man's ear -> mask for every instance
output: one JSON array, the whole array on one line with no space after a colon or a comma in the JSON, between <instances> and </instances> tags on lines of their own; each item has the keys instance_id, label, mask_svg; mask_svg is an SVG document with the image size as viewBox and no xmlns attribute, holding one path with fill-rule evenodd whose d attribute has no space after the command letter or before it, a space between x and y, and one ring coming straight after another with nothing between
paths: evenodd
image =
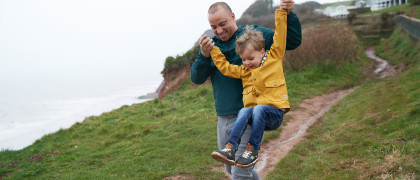
<instances>
[{"instance_id":1,"label":"man's ear","mask_svg":"<svg viewBox=\"0 0 420 180\"><path fill-rule=\"evenodd\" d=\"M235 22L235 18L236 20L235 15L232 11L231 17L234 22Z\"/></svg>"}]
</instances>

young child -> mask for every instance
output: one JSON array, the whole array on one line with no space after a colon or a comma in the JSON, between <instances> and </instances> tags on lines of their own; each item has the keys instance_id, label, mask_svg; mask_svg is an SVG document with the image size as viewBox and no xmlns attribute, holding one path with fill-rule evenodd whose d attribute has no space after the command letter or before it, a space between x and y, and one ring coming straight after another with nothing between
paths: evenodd
<instances>
[{"instance_id":1,"label":"young child","mask_svg":"<svg viewBox=\"0 0 420 180\"><path fill-rule=\"evenodd\" d=\"M243 65L239 66L230 64L217 46L211 50L211 56L216 67L225 75L233 78L242 79L243 87L243 97L244 107L240 111L227 141L226 147L222 150L217 150L212 153L213 158L226 164L246 168L254 165L257 161L264 130L273 130L278 128L281 124L283 120L283 115L290 110L285 79L283 71L283 59L285 54L287 27L287 14L285 10L277 9L275 13L275 23L276 27L271 48L266 54L264 39L262 33L248 27L245 33L237 39L235 52L240 56L243 61ZM235 152L243 134L246 129L248 123L252 126L252 130L247 149L235 162Z\"/></svg>"}]
</instances>

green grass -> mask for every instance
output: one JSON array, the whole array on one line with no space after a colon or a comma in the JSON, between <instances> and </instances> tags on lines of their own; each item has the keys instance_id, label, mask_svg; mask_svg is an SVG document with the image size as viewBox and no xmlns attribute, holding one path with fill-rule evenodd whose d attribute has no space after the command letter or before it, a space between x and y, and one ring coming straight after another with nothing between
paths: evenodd
<instances>
[{"instance_id":1,"label":"green grass","mask_svg":"<svg viewBox=\"0 0 420 180\"><path fill-rule=\"evenodd\" d=\"M191 80L186 80L180 90L163 98L130 106L123 106L116 110L87 118L81 123L77 123L71 127L45 136L30 146L20 151L3 150L0 154L0 177L7 177L6 179L127 179L161 179L170 175L185 174L193 176L197 179L219 179L224 177L223 173L213 171L211 167L222 166L210 157L211 152L217 148L216 126L217 122L211 85L203 85L193 89ZM305 71L297 72L286 75L292 108L301 100L313 96L360 84L364 77L359 68L364 65L365 61L356 61L336 66L320 65L308 67ZM271 138L277 137L281 129L266 133L264 141Z\"/></svg>"},{"instance_id":2,"label":"green grass","mask_svg":"<svg viewBox=\"0 0 420 180\"><path fill-rule=\"evenodd\" d=\"M418 57L420 53L419 49L414 53L405 53L419 47L405 45L401 42L409 42L407 38L394 41L404 35L395 32L390 39L381 42L379 49L383 48L389 53L394 52L392 57L396 57L407 65L406 71L393 77L371 81L364 84L342 100L335 106L321 119L310 128L308 136L285 157L269 175L266 179L415 179L420 177L420 98L420 63L411 57Z\"/></svg>"},{"instance_id":3,"label":"green grass","mask_svg":"<svg viewBox=\"0 0 420 180\"><path fill-rule=\"evenodd\" d=\"M377 14L385 12L395 13L399 11L404 11L404 15L405 15L419 19L420 19L420 5L413 6L409 4L405 4L398 6L394 6L376 11L365 13L361 14L364 15L366 15Z\"/></svg>"},{"instance_id":4,"label":"green grass","mask_svg":"<svg viewBox=\"0 0 420 180\"><path fill-rule=\"evenodd\" d=\"M335 91L340 89L344 89L352 87L358 85L365 76L360 68L368 63L365 61L358 61L356 62L352 62L341 64L337 66L331 66L322 64L318 65L311 66L307 68L303 71L298 72L294 72L286 75L286 80L288 88L288 92L292 103L299 102L304 99L318 95ZM296 104L291 105L296 107Z\"/></svg>"},{"instance_id":5,"label":"green grass","mask_svg":"<svg viewBox=\"0 0 420 180\"><path fill-rule=\"evenodd\" d=\"M407 35L403 33L399 30L395 30L391 36L390 38L381 40L381 46L376 47L376 51L379 57L382 57L387 59L390 63L394 65L398 65L400 64L406 66L407 66L416 62L420 61L420 55L419 51L420 47L420 43L418 43L417 47L411 40L410 42L408 35Z\"/></svg>"},{"instance_id":6,"label":"green grass","mask_svg":"<svg viewBox=\"0 0 420 180\"><path fill-rule=\"evenodd\" d=\"M310 134L305 140L292 150L286 158L281 161L273 172L266 179L358 179L362 178L369 179L379 179L383 177L402 179L407 179L414 176L419 178L420 172L420 143L419 139L420 135L419 119L420 113L420 65L416 64L410 71L398 76L365 84L343 99L339 104L335 106L318 122L309 130Z\"/></svg>"},{"instance_id":7,"label":"green grass","mask_svg":"<svg viewBox=\"0 0 420 180\"><path fill-rule=\"evenodd\" d=\"M174 174L191 174L198 178L212 178L217 179L221 177L222 173L213 172L208 168L217 165L208 155L216 146L216 118L211 88L207 86L201 86L196 89L191 89L169 95L164 99L157 99L145 103L121 107L120 109L97 116L90 117L66 130L61 130L55 133L45 136L30 146L20 151L4 151L0 153L0 176L8 175L10 179L88 179L112 179L116 178L121 179L129 178L136 179L159 179ZM190 153L186 155L187 148Z\"/></svg>"},{"instance_id":8,"label":"green grass","mask_svg":"<svg viewBox=\"0 0 420 180\"><path fill-rule=\"evenodd\" d=\"M366 58L359 57L359 61L348 62L335 66L323 64L313 65L308 67L303 71L298 71L287 74L286 79L288 90L289 98L291 105L291 109L298 107L298 103L307 98L327 93L330 93L335 91L352 87L360 84L366 76L362 71L360 67L364 66L368 63ZM267 131L264 136L263 143L273 138L278 137L281 131L281 128L273 131ZM286 125L290 118L286 113L282 126Z\"/></svg>"}]
</instances>

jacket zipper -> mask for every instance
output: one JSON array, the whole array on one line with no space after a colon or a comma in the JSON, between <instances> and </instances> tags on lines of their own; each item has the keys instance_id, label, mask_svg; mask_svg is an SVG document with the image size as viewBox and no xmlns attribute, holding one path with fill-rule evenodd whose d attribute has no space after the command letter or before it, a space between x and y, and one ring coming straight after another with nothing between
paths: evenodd
<instances>
[{"instance_id":1,"label":"jacket zipper","mask_svg":"<svg viewBox=\"0 0 420 180\"><path fill-rule=\"evenodd\" d=\"M227 59L230 59L229 50L230 40L228 40L227 53Z\"/></svg>"}]
</instances>

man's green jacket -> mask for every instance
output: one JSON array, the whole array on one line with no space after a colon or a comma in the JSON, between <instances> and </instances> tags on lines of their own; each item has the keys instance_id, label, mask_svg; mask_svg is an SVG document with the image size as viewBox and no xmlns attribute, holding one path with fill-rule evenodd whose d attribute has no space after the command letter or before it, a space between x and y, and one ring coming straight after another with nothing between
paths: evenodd
<instances>
[{"instance_id":1,"label":"man's green jacket","mask_svg":"<svg viewBox=\"0 0 420 180\"><path fill-rule=\"evenodd\" d=\"M234 79L223 75L215 66L210 57L202 56L201 49L196 59L191 68L190 75L193 82L197 84L201 84L205 82L210 75L212 84L217 116L236 115L240 109L244 107L242 99L242 92L243 92L241 79ZM235 53L235 42L239 36L241 36L245 31L245 27L239 25L238 29L232 37L226 42L221 41L217 36L211 37L216 46L220 48L221 52L225 55L227 60L232 64L241 65L242 63L240 56ZM302 37L301 32L301 25L297 16L292 12L290 12L287 17L287 29L286 50L291 50L296 48L300 45ZM269 49L273 43L273 39L274 31L268 28L251 25L256 29L262 32L265 40L265 49Z\"/></svg>"}]
</instances>

